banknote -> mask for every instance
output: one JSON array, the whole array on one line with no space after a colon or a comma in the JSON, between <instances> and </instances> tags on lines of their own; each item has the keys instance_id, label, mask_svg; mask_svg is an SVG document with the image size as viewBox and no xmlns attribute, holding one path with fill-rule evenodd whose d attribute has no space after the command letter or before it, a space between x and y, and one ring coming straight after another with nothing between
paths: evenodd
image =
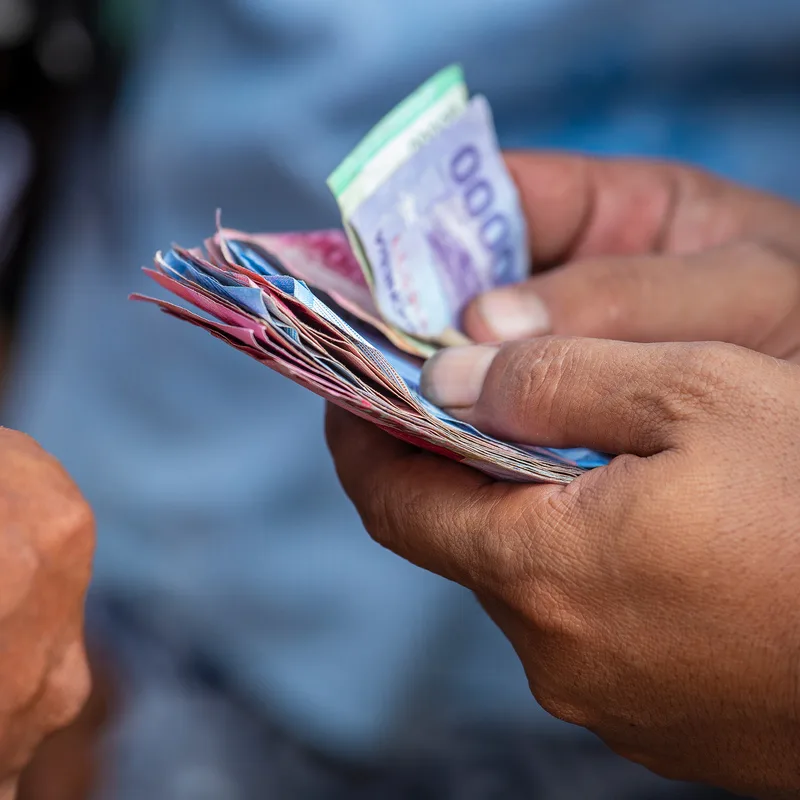
<instances>
[{"instance_id":1,"label":"banknote","mask_svg":"<svg viewBox=\"0 0 800 800\"><path fill-rule=\"evenodd\" d=\"M263 254L247 249L243 241L229 231L219 231L204 251L175 248L155 257L155 269L145 270L158 284L208 316L198 315L164 300L133 295L134 299L155 303L166 313L199 327L333 403L374 422L389 433L412 444L469 465L501 480L567 482L588 469L606 463L607 457L587 450L560 450L523 446L498 440L454 418L425 400L419 389L422 362L393 347L382 333L357 316L347 320L348 314L321 291L292 276L293 263L281 260L271 252Z\"/></svg>"},{"instance_id":2,"label":"banknote","mask_svg":"<svg viewBox=\"0 0 800 800\"><path fill-rule=\"evenodd\" d=\"M456 64L437 73L378 123L327 180L339 205L344 228L383 318L408 352L431 355L430 344L447 345L468 343L458 325L464 305L482 290L526 277L530 269L526 227L515 188L500 153L489 103L479 95L470 101L462 69Z\"/></svg>"},{"instance_id":3,"label":"banknote","mask_svg":"<svg viewBox=\"0 0 800 800\"><path fill-rule=\"evenodd\" d=\"M373 280L372 266L357 233L350 224L350 216L400 165L426 145L429 140L467 109L468 91L460 65L451 65L433 76L398 105L373 128L328 178L327 183L337 201L342 215L343 225L354 254L364 273L367 282L371 287ZM431 355L434 350L430 343L414 335L414 331L408 331L397 327L392 337L398 340L406 351L421 355ZM467 341L452 327L441 335L446 344L461 344Z\"/></svg>"},{"instance_id":4,"label":"banknote","mask_svg":"<svg viewBox=\"0 0 800 800\"><path fill-rule=\"evenodd\" d=\"M374 127L329 177L327 183L338 203L344 219L348 219L353 211L368 197L403 163L426 144L434 136L467 109L468 92L461 67L453 64L433 76L396 107Z\"/></svg>"},{"instance_id":5,"label":"banknote","mask_svg":"<svg viewBox=\"0 0 800 800\"><path fill-rule=\"evenodd\" d=\"M467 109L392 173L349 217L372 267L373 295L383 317L395 327L429 340L439 340L448 328L458 328L464 306L477 295L494 287L524 280L530 270L526 230L517 192L500 155L488 102L480 95L471 100Z\"/></svg>"},{"instance_id":6,"label":"banknote","mask_svg":"<svg viewBox=\"0 0 800 800\"><path fill-rule=\"evenodd\" d=\"M558 450L500 441L433 406L419 391L423 361L442 346L467 341L458 328L462 311L471 298L488 289L522 280L530 271L527 231L516 190L500 154L489 104L483 96L469 98L461 68L454 66L441 71L400 104L373 129L327 180L342 211L343 229L289 233L250 233L223 226L218 214L216 231L198 248L175 247L157 255L147 273L159 287L195 309L190 310L165 299L134 295L133 299L156 304L164 313L200 328L320 396L416 446L472 466L500 480L566 482L608 461L608 456L584 449Z\"/></svg>"},{"instance_id":7,"label":"banknote","mask_svg":"<svg viewBox=\"0 0 800 800\"><path fill-rule=\"evenodd\" d=\"M251 234L235 231L222 230L219 242L228 241L229 255L243 265L252 264L274 257L283 262L292 264L294 276L304 281L330 296L342 310L358 317L381 332L393 345L413 356L428 357L436 351L435 345L408 336L383 319L374 303L371 290L343 231L335 229L301 234ZM212 239L207 243L212 249L215 245Z\"/></svg>"}]
</instances>

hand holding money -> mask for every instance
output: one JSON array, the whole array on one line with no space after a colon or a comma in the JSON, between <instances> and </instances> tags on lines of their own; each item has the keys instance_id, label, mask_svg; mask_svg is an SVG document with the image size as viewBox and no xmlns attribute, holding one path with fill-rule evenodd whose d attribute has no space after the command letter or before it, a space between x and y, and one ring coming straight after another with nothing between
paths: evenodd
<instances>
[{"instance_id":1,"label":"hand holding money","mask_svg":"<svg viewBox=\"0 0 800 800\"><path fill-rule=\"evenodd\" d=\"M781 358L793 356L797 307L800 216L797 206L692 169L647 161L598 159L513 152L505 158L516 181L529 227L537 272L521 284L491 291L477 298L464 313L464 330L476 341L502 341L548 334L618 339L630 341L722 341L751 347Z\"/></svg>"},{"instance_id":2,"label":"hand holding money","mask_svg":"<svg viewBox=\"0 0 800 800\"><path fill-rule=\"evenodd\" d=\"M342 210L345 231L251 235L221 228L202 250L173 249L156 257L155 269L146 271L161 286L210 316L200 316L160 299L155 301L165 312L202 328L339 406L370 420L399 438L507 480L567 482L586 470L607 462L607 457L580 447L564 450L499 440L446 414L419 394L421 362L443 345L469 342L458 329L465 306L481 292L523 280L530 268L525 219L516 190L499 151L488 103L480 96L469 101L460 68L451 67L436 75L380 122L328 180Z\"/></svg>"},{"instance_id":3,"label":"hand holding money","mask_svg":"<svg viewBox=\"0 0 800 800\"><path fill-rule=\"evenodd\" d=\"M153 279L213 319L158 300L163 311L200 327L329 400L328 437L341 480L373 536L405 558L475 590L517 649L537 698L555 715L597 731L616 750L669 776L707 781L760 796L792 790L798 772L796 670L799 642L794 610L800 582L800 504L792 480L800 468L796 431L800 422L800 326L798 268L800 212L790 205L675 166L515 154L506 159L519 194L484 144L493 141L484 102L469 102L458 73L445 70L389 115L329 180L343 213L345 232L249 235L221 228L203 251L175 249L157 257ZM495 481L497 477L566 485L534 486ZM469 140L476 124L484 126L471 151ZM691 343L714 338L740 345ZM624 453L611 461L600 452Z\"/></svg>"},{"instance_id":4,"label":"hand holding money","mask_svg":"<svg viewBox=\"0 0 800 800\"><path fill-rule=\"evenodd\" d=\"M467 330L487 343L509 334L523 340L442 350L423 370L423 390L453 415L500 437L564 447L576 442L624 455L564 486L511 486L410 448L330 407L327 433L341 479L373 538L411 561L473 589L516 648L536 697L550 713L598 733L614 750L668 777L707 782L752 796L795 797L800 761L796 746L800 715L796 689L800 639L795 610L800 581L800 498L793 478L800 466L796 432L800 421L800 329L800 208L685 169L644 163L517 155L509 158L531 225L539 264L567 264L531 277L524 285L483 295L466 311Z\"/></svg>"}]
</instances>

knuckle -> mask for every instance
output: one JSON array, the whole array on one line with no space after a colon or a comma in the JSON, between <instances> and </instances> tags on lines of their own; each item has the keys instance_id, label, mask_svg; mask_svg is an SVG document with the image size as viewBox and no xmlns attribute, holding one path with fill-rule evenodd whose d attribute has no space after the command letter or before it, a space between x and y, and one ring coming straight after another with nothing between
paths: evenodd
<instances>
[{"instance_id":1,"label":"knuckle","mask_svg":"<svg viewBox=\"0 0 800 800\"><path fill-rule=\"evenodd\" d=\"M757 264L762 272L766 270L784 273L788 272L793 274L797 272L799 264L797 256L773 240L763 239L747 239L736 243L733 248L743 263L750 263Z\"/></svg>"},{"instance_id":2,"label":"knuckle","mask_svg":"<svg viewBox=\"0 0 800 800\"><path fill-rule=\"evenodd\" d=\"M545 417L563 406L553 402L562 392L565 379L581 367L575 339L551 337L543 337L529 342L514 343L503 346L495 361L502 374L502 402L506 424L513 430L528 429L548 425L553 421ZM537 398L536 406L538 419L529 419L529 398ZM492 409L483 409L490 413Z\"/></svg>"},{"instance_id":3,"label":"knuckle","mask_svg":"<svg viewBox=\"0 0 800 800\"><path fill-rule=\"evenodd\" d=\"M50 675L44 701L46 707L44 724L48 732L64 727L72 722L78 715L86 703L91 692L92 682L90 669L82 643L77 641L70 645L62 661Z\"/></svg>"},{"instance_id":4,"label":"knuckle","mask_svg":"<svg viewBox=\"0 0 800 800\"><path fill-rule=\"evenodd\" d=\"M56 459L47 453L32 439L24 434L13 431L9 434L17 441L16 452L3 452L3 478L0 482L3 516L6 527L16 527L39 553L44 561L62 557L67 553L76 558L91 559L94 543L94 520L92 510L70 477Z\"/></svg>"},{"instance_id":5,"label":"knuckle","mask_svg":"<svg viewBox=\"0 0 800 800\"><path fill-rule=\"evenodd\" d=\"M693 420L698 413L716 412L728 405L730 393L736 386L736 376L741 374L742 349L738 346L720 342L698 342L685 344L676 355L680 361L671 365L671 373L675 376L670 391L661 392L656 399L662 417L669 422L684 422Z\"/></svg>"},{"instance_id":6,"label":"knuckle","mask_svg":"<svg viewBox=\"0 0 800 800\"><path fill-rule=\"evenodd\" d=\"M545 692L537 694L536 690L531 690L535 698L544 711L553 717L567 723L586 728L592 728L596 722L596 718L594 714L583 707L565 700L553 694Z\"/></svg>"},{"instance_id":7,"label":"knuckle","mask_svg":"<svg viewBox=\"0 0 800 800\"><path fill-rule=\"evenodd\" d=\"M673 199L664 238L660 249L669 251L696 252L729 240L736 235L739 224L735 214L719 212L728 206L727 196L730 192L730 185L704 169L679 165L670 165L673 189Z\"/></svg>"},{"instance_id":8,"label":"knuckle","mask_svg":"<svg viewBox=\"0 0 800 800\"><path fill-rule=\"evenodd\" d=\"M47 529L43 535L44 549L53 556L65 559L64 564L73 567L85 566L91 562L95 540L95 522L92 508L74 487L70 490L57 492L50 497L46 522Z\"/></svg>"}]
</instances>

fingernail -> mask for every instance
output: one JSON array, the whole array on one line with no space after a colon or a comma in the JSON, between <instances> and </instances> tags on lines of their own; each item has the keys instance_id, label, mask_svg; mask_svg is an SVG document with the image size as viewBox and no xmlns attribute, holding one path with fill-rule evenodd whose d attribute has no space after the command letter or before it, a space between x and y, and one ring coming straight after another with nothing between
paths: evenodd
<instances>
[{"instance_id":1,"label":"fingernail","mask_svg":"<svg viewBox=\"0 0 800 800\"><path fill-rule=\"evenodd\" d=\"M522 292L516 288L505 288L488 292L477 299L476 308L484 323L497 339L503 341L524 339L549 333L551 328L550 315L543 301L535 294L528 292Z\"/></svg>"},{"instance_id":2,"label":"fingernail","mask_svg":"<svg viewBox=\"0 0 800 800\"><path fill-rule=\"evenodd\" d=\"M486 374L499 348L491 346L475 345L476 346L452 347L441 350L428 360L423 368L420 387L423 395L435 405L452 408L464 408L474 405L480 395Z\"/></svg>"}]
</instances>

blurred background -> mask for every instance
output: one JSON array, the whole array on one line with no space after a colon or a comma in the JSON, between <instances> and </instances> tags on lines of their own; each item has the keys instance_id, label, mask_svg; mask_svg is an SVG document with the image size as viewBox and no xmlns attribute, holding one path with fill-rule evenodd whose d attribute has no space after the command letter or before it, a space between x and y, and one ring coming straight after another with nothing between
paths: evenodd
<instances>
[{"instance_id":1,"label":"blurred background","mask_svg":"<svg viewBox=\"0 0 800 800\"><path fill-rule=\"evenodd\" d=\"M137 271L159 247L197 244L211 231L217 206L230 226L252 230L306 229L339 224L323 179L374 122L434 71L455 60L463 63L471 89L488 95L503 145L679 158L800 200L800 4L795 0L283 0L0 0L0 332L3 389L2 424L28 431L64 462L96 509L100 537L87 623L97 685L80 721L45 744L21 783L24 800L327 798L592 798L616 800L724 797L713 790L664 782L614 756L587 734L550 719L533 703L516 658L468 593L402 563L370 542L336 482L321 436L321 405L303 391L195 331L125 301L128 293L145 287Z\"/></svg>"}]
</instances>

